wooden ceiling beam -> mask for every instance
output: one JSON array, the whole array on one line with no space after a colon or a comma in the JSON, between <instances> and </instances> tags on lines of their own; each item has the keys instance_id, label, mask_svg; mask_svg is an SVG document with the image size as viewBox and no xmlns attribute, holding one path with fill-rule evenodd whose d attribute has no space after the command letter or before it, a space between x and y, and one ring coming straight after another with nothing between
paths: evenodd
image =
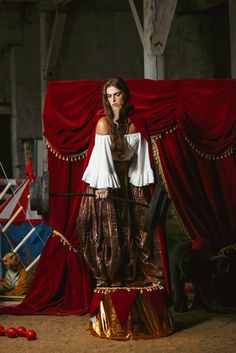
<instances>
[{"instance_id":1,"label":"wooden ceiling beam","mask_svg":"<svg viewBox=\"0 0 236 353\"><path fill-rule=\"evenodd\" d=\"M51 35L45 65L45 69L44 74L47 79L53 72L53 71L57 65L61 46L61 42L63 37L64 30L64 26L66 21L67 14L65 13L60 13L56 11Z\"/></svg>"},{"instance_id":2,"label":"wooden ceiling beam","mask_svg":"<svg viewBox=\"0 0 236 353\"><path fill-rule=\"evenodd\" d=\"M136 8L134 1L135 0L129 0L129 2L132 14L133 14L134 19L139 35L143 46L144 48L144 33L142 25L137 11Z\"/></svg>"},{"instance_id":3,"label":"wooden ceiling beam","mask_svg":"<svg viewBox=\"0 0 236 353\"><path fill-rule=\"evenodd\" d=\"M169 33L175 13L176 7L178 0L157 0L156 18L153 24L153 32L151 36L151 43L150 51L152 55L156 55L158 56L163 55L166 45L168 38Z\"/></svg>"}]
</instances>

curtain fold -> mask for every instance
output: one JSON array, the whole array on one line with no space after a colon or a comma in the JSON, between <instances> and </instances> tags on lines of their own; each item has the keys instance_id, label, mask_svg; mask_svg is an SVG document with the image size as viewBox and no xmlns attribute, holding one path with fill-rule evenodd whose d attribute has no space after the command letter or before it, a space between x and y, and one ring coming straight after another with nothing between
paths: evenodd
<instances>
[{"instance_id":1,"label":"curtain fold","mask_svg":"<svg viewBox=\"0 0 236 353\"><path fill-rule=\"evenodd\" d=\"M236 135L236 106L235 102L236 88L236 82L233 80L208 80L201 79L197 80L184 80L179 82L178 109L176 119L180 126L183 133L192 144L202 152L216 154L225 153L226 150L231 147Z\"/></svg>"},{"instance_id":2,"label":"curtain fold","mask_svg":"<svg viewBox=\"0 0 236 353\"><path fill-rule=\"evenodd\" d=\"M235 159L233 155L228 156L221 159L207 159L201 156L192 148L186 142L179 129L156 141L156 145L159 155L164 176L170 196L182 221L191 237L194 241L194 245L205 253L206 257L217 253L222 248L228 245L236 242L236 224L234 215L234 211L236 206L236 187L234 181L236 177ZM204 249L200 248L204 243Z\"/></svg>"}]
</instances>

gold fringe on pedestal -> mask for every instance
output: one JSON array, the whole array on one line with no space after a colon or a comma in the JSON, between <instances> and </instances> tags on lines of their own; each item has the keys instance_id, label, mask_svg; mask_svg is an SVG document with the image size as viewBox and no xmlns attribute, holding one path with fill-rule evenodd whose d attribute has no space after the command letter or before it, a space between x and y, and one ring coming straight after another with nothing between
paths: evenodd
<instances>
[{"instance_id":1,"label":"gold fringe on pedestal","mask_svg":"<svg viewBox=\"0 0 236 353\"><path fill-rule=\"evenodd\" d=\"M153 309L148 297L142 293L138 292L131 309L127 320L123 328L122 327L117 316L109 291L106 295L105 293L100 303L98 311L95 316L91 317L90 322L90 330L93 335L100 338L104 338L116 340L145 339L150 339L164 337L172 334L174 330L172 318L169 309L165 305L163 318L159 318Z\"/></svg>"}]
</instances>

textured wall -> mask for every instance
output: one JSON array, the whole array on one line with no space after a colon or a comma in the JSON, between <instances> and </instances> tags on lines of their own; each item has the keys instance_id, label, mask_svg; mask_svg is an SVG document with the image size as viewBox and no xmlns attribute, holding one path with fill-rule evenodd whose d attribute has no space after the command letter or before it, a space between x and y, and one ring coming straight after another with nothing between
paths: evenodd
<instances>
[{"instance_id":1,"label":"textured wall","mask_svg":"<svg viewBox=\"0 0 236 353\"><path fill-rule=\"evenodd\" d=\"M230 36L231 54L231 70L232 78L236 79L236 19L236 1L234 0L229 0L229 5L230 23Z\"/></svg>"},{"instance_id":2,"label":"textured wall","mask_svg":"<svg viewBox=\"0 0 236 353\"><path fill-rule=\"evenodd\" d=\"M230 65L230 43L229 28L228 9L227 2L216 7L202 11L196 11L188 13L183 13L177 12L172 26L165 53L166 67L166 78L172 79L191 78L231 78Z\"/></svg>"},{"instance_id":3,"label":"textured wall","mask_svg":"<svg viewBox=\"0 0 236 353\"><path fill-rule=\"evenodd\" d=\"M59 79L106 79L114 76L133 77L143 77L143 51L134 20L127 1L120 2L118 7L104 6L103 1L92 1L96 4L96 8L92 7L89 2L79 1L77 6L71 6L68 15L65 27L64 38L60 59L60 64L52 77Z\"/></svg>"},{"instance_id":4,"label":"textured wall","mask_svg":"<svg viewBox=\"0 0 236 353\"><path fill-rule=\"evenodd\" d=\"M66 7L67 15L59 58L57 65L49 79L53 80L106 79L118 75L126 78L143 77L143 49L129 5L128 0L122 0L118 2L107 0L81 0L72 2ZM38 139L42 136L41 119L40 45L40 31L39 8L29 4L22 7L14 7L9 14L7 22L9 27L0 20L0 28L7 31L10 27L10 33L1 33L0 40L0 89L3 85L7 94L7 101L11 104L13 173L14 178L24 174L24 164L23 141L27 139ZM194 78L229 78L231 74L230 70L235 73L235 10L235 6L231 6L230 19L230 27L227 2L205 11L177 12L171 29L165 52L165 70L167 79ZM142 16L142 0L135 0L140 16ZM230 41L229 28L231 28L231 49L230 53ZM230 56L232 62L230 66Z\"/></svg>"}]
</instances>

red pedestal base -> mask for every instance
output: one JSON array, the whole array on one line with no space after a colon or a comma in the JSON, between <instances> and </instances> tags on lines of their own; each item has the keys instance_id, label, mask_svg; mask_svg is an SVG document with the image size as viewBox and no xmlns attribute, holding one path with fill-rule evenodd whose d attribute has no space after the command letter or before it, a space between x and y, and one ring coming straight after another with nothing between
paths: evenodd
<instances>
[{"instance_id":1,"label":"red pedestal base","mask_svg":"<svg viewBox=\"0 0 236 353\"><path fill-rule=\"evenodd\" d=\"M90 329L92 334L98 337L111 339L122 340L145 338L157 338L167 336L173 333L173 324L169 309L166 302L166 295L165 290L161 290L156 286L144 287L131 288L127 287L113 288L96 288L95 290L90 312Z\"/></svg>"}]
</instances>

